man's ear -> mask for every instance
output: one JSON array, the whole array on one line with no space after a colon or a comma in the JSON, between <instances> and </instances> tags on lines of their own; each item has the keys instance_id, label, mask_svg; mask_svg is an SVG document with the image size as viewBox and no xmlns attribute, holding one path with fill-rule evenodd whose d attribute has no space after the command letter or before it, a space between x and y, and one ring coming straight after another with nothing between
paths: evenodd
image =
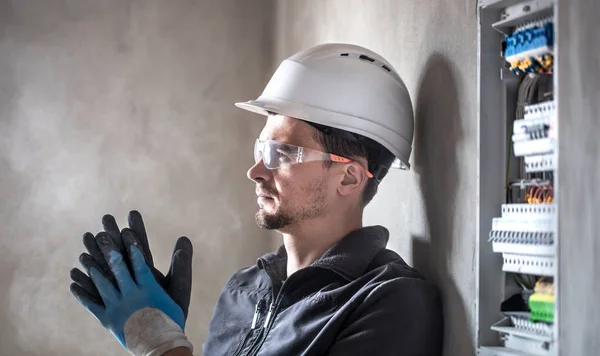
<instances>
[{"instance_id":1,"label":"man's ear","mask_svg":"<svg viewBox=\"0 0 600 356\"><path fill-rule=\"evenodd\" d=\"M343 196L347 196L352 194L361 189L367 178L366 173L363 167L357 162L352 162L344 164L343 173L340 183L338 186L338 192Z\"/></svg>"}]
</instances>

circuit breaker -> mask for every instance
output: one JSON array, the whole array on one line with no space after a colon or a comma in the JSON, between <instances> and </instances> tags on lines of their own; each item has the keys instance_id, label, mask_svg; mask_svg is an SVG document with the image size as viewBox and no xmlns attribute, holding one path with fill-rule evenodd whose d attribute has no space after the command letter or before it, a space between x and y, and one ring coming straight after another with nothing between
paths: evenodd
<instances>
[{"instance_id":1,"label":"circuit breaker","mask_svg":"<svg viewBox=\"0 0 600 356\"><path fill-rule=\"evenodd\" d=\"M557 70L555 36L557 22L555 17L557 0L480 0L478 7L478 83L480 160L478 266L478 354L486 356L545 356L557 354L557 311L560 296L555 293L557 261L557 202L555 198L557 165L556 148L559 137L556 123L557 109L555 94L557 87L554 74Z\"/></svg>"}]
</instances>

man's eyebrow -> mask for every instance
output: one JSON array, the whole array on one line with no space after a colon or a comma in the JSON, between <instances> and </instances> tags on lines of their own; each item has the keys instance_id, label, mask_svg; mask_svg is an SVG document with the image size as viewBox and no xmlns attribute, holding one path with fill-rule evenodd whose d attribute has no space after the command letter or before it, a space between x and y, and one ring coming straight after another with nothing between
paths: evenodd
<instances>
[{"instance_id":1,"label":"man's eyebrow","mask_svg":"<svg viewBox=\"0 0 600 356\"><path fill-rule=\"evenodd\" d=\"M262 142L269 140L273 140L285 143L293 146L297 146L310 148L310 144L306 145L302 144L301 138L306 136L299 135L295 133L283 132L275 133L269 136L262 131L257 139Z\"/></svg>"},{"instance_id":2,"label":"man's eyebrow","mask_svg":"<svg viewBox=\"0 0 600 356\"><path fill-rule=\"evenodd\" d=\"M289 144L294 145L294 143L290 142L293 140L287 140L277 135L269 136L262 134L261 134L258 139L263 142L268 140L272 140Z\"/></svg>"}]
</instances>

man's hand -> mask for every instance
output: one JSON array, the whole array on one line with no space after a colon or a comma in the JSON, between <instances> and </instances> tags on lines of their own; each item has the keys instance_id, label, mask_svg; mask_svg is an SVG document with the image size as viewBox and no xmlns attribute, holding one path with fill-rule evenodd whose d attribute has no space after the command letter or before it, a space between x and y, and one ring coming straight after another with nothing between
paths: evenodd
<instances>
[{"instance_id":1,"label":"man's hand","mask_svg":"<svg viewBox=\"0 0 600 356\"><path fill-rule=\"evenodd\" d=\"M191 241L185 236L178 239L174 248L170 268L166 276L156 269L153 264L153 260L144 223L141 214L135 210L130 212L128 217L129 229L133 231L138 240L140 249L148 265L157 281L175 302L180 306L184 313L184 317L187 319L191 293L192 275L192 262L193 250ZM92 233L88 232L83 235L83 242L88 252L81 255L79 259L87 274L76 268L71 269L70 276L74 283L71 284L71 290L76 296L80 296L93 301L97 304L104 305L98 291L88 276L92 267L102 272L116 288L117 284L105 258L97 243L98 234L95 238ZM131 271L131 264L127 256L127 252L124 245L122 234L113 216L107 214L102 219L102 224L106 233L123 256Z\"/></svg>"},{"instance_id":2,"label":"man's hand","mask_svg":"<svg viewBox=\"0 0 600 356\"><path fill-rule=\"evenodd\" d=\"M140 243L131 230L125 229L122 233L123 248L127 251L133 272L133 277L126 263L123 255L112 239L105 233L100 233L96 238L96 242L115 280L117 288L95 266L91 266L89 270L92 282L98 292L103 303L102 305L78 293L73 293L79 302L99 320L103 326L112 332L122 345L134 355L139 356L157 356L180 347L188 348L191 354L193 347L184 334L185 320L184 314L180 306L170 297L156 280L140 248Z\"/></svg>"}]
</instances>

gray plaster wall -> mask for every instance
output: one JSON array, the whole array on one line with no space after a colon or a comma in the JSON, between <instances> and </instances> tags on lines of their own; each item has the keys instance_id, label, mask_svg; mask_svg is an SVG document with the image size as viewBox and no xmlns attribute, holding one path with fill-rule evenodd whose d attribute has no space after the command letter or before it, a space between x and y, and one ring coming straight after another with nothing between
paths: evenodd
<instances>
[{"instance_id":1,"label":"gray plaster wall","mask_svg":"<svg viewBox=\"0 0 600 356\"><path fill-rule=\"evenodd\" d=\"M255 97L265 84L271 67L273 2L266 0L241 1L79 0L0 0L0 355L127 355L109 333L79 305L69 292L69 269L77 264L77 255L83 251L81 236L86 230L99 231L101 215L112 212L122 226L130 209L139 209L145 217L157 267L166 272L173 244L180 235L190 236L195 246L194 276L195 280L187 331L199 351L217 295L232 271L255 262L256 257L271 248L271 237L255 225L253 215L255 208L254 184L244 175L253 161L251 149L263 122L234 107L233 102Z\"/></svg>"},{"instance_id":2,"label":"gray plaster wall","mask_svg":"<svg viewBox=\"0 0 600 356\"><path fill-rule=\"evenodd\" d=\"M166 270L172 244L179 235L190 235L195 245L193 304L187 330L199 350L217 293L233 269L253 263L256 257L276 244L271 236L255 227L253 186L244 175L252 159L249 149L263 121L232 106L232 102L257 97L278 62L297 51L327 41L352 42L379 52L395 66L410 90L416 115L416 132L411 172L392 171L383 182L378 194L366 210L365 223L385 225L392 233L389 246L440 286L444 296L446 324L446 355L474 355L476 278L475 261L477 174L476 63L476 1L344 0L267 1L117 0L91 1L0 0L0 227L0 355L118 355L124 353L108 332L80 307L68 292L68 272L81 250L80 235L87 230L100 229L100 216L110 211L123 225L128 209L139 209L145 216L158 268Z\"/></svg>"},{"instance_id":3,"label":"gray plaster wall","mask_svg":"<svg viewBox=\"0 0 600 356\"><path fill-rule=\"evenodd\" d=\"M400 74L410 91L416 116L414 149L411 161L413 168L410 172L393 171L383 180L378 193L366 210L365 224L382 224L390 230L391 238L388 246L398 252L410 263L439 285L443 293L446 324L445 355L475 355L476 295L476 257L477 151L476 2L461 0L438 1L386 0L371 1L349 0L315 0L293 1L279 0L277 4L276 63L303 48L323 42L351 42L371 49L387 58Z\"/></svg>"},{"instance_id":4,"label":"gray plaster wall","mask_svg":"<svg viewBox=\"0 0 600 356\"><path fill-rule=\"evenodd\" d=\"M598 185L600 178L600 101L600 34L596 27L600 6L599 1L571 0L558 2L558 31L557 36L559 48L558 57L558 130L559 134L557 191L558 213L558 317L559 355L597 355L600 347L600 306L597 299L600 294L600 264L597 259L600 254L600 221L598 213L600 209L600 192Z\"/></svg>"}]
</instances>

